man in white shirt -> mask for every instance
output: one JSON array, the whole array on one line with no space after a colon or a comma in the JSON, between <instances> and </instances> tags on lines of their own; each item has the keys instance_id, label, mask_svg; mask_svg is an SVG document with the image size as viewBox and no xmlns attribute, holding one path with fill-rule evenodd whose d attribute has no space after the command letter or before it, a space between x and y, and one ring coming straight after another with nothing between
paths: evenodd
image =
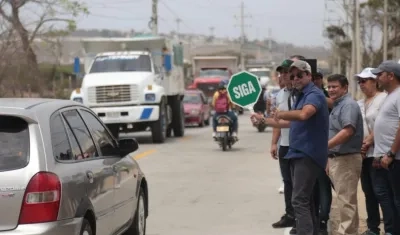
<instances>
[{"instance_id":1,"label":"man in white shirt","mask_svg":"<svg viewBox=\"0 0 400 235\"><path fill-rule=\"evenodd\" d=\"M373 129L374 143L374 157L380 157L380 166L388 171L388 180L386 185L382 185L376 192L378 197L388 196L391 204L394 205L394 213L393 225L395 226L393 234L400 234L400 181L399 183L400 175L400 107L400 65L394 61L384 61L377 68L372 70L373 74L377 75L380 84L388 94L376 118Z\"/></svg>"},{"instance_id":2,"label":"man in white shirt","mask_svg":"<svg viewBox=\"0 0 400 235\"><path fill-rule=\"evenodd\" d=\"M273 126L273 133L271 145L271 156L275 159L279 159L280 168L284 183L285 212L285 213L280 220L272 225L275 228L280 228L291 227L295 226L295 221L294 210L291 202L292 194L292 184L291 173L290 169L289 160L285 159L284 158L287 153L289 149L289 123L285 126L281 126L279 127L275 125L277 123L271 118L267 118L266 121L267 124ZM285 87L280 90L275 97L276 107L277 108L282 111L288 111L292 104L293 100L289 98L291 94L292 82L290 79L289 68L293 61L291 60L284 60L280 66L278 66L276 70L280 73L280 77L285 85ZM278 149L278 140L279 142L279 152Z\"/></svg>"}]
</instances>

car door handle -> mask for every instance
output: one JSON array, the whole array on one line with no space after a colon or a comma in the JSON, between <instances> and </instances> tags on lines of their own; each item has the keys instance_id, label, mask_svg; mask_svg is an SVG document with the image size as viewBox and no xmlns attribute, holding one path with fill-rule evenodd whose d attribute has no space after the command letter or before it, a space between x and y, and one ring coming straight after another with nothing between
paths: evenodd
<instances>
[{"instance_id":1,"label":"car door handle","mask_svg":"<svg viewBox=\"0 0 400 235\"><path fill-rule=\"evenodd\" d=\"M89 181L89 183L93 183L94 181L94 176L93 172L89 171L88 172L87 170L86 175Z\"/></svg>"}]
</instances>

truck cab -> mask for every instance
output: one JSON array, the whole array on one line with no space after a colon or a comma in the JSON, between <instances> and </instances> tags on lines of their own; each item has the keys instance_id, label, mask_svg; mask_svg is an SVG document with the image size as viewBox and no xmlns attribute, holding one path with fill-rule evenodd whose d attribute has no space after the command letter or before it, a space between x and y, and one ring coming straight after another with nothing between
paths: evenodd
<instances>
[{"instance_id":1,"label":"truck cab","mask_svg":"<svg viewBox=\"0 0 400 235\"><path fill-rule=\"evenodd\" d=\"M154 143L161 143L174 132L174 136L184 136L184 113L182 101L184 93L183 62L183 55L178 59L181 50L180 46L160 37L145 38L89 39L83 42L83 46L89 58L85 58L85 75L80 89L74 91L71 95L71 99L83 103L94 111L102 120L117 139L120 133L138 132L150 129Z\"/></svg>"}]
</instances>

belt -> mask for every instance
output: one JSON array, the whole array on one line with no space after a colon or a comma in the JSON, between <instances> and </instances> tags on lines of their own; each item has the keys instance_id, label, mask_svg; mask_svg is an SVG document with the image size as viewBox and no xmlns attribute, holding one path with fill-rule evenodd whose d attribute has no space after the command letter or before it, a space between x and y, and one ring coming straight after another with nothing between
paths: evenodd
<instances>
[{"instance_id":1,"label":"belt","mask_svg":"<svg viewBox=\"0 0 400 235\"><path fill-rule=\"evenodd\" d=\"M356 153L330 153L329 155L328 153L328 158L334 158L347 155L354 154Z\"/></svg>"}]
</instances>

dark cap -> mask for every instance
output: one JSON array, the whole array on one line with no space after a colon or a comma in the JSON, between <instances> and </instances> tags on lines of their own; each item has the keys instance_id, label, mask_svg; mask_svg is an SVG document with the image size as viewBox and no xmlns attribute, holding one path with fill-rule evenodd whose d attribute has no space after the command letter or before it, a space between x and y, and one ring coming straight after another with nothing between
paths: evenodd
<instances>
[{"instance_id":1,"label":"dark cap","mask_svg":"<svg viewBox=\"0 0 400 235\"><path fill-rule=\"evenodd\" d=\"M394 74L395 76L399 78L400 78L400 64L395 61L391 60L388 60L383 62L376 68L371 70L372 74L377 75L383 72L395 73Z\"/></svg>"},{"instance_id":2,"label":"dark cap","mask_svg":"<svg viewBox=\"0 0 400 235\"><path fill-rule=\"evenodd\" d=\"M293 62L292 60L288 59L284 60L281 64L281 65L276 68L276 71L281 72L282 69L289 69L291 65Z\"/></svg>"}]
</instances>

